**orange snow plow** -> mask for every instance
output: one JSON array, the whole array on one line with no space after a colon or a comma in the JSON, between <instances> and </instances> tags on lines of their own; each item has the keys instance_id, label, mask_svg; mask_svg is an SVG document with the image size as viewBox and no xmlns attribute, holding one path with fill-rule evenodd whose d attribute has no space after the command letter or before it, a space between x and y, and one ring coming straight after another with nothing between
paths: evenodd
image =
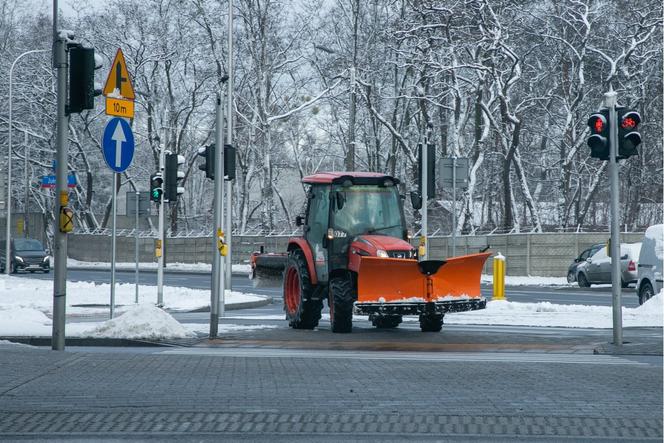
<instances>
[{"instance_id":1,"label":"orange snow plow","mask_svg":"<svg viewBox=\"0 0 664 443\"><path fill-rule=\"evenodd\" d=\"M435 312L440 314L484 308L487 302L480 294L480 282L483 265L491 253L486 252L450 258L446 260L431 260L418 262L413 260L390 258L362 257L358 274L358 296L354 311L359 314L383 314L396 313L421 314L427 312Z\"/></svg>"}]
</instances>

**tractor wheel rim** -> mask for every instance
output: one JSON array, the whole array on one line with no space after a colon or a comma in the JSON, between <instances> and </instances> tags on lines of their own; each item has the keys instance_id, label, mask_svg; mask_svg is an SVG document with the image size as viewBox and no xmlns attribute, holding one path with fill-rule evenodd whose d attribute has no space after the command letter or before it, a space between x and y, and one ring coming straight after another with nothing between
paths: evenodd
<instances>
[{"instance_id":1,"label":"tractor wheel rim","mask_svg":"<svg viewBox=\"0 0 664 443\"><path fill-rule=\"evenodd\" d=\"M295 268L289 268L286 276L285 299L286 305L288 312L292 314L296 312L298 306L300 301L300 284L299 277Z\"/></svg>"}]
</instances>

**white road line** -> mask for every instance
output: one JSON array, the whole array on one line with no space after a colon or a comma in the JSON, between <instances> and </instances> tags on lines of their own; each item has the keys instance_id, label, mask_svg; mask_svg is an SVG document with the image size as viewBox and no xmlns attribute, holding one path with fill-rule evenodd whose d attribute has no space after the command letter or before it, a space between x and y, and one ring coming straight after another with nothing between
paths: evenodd
<instances>
[{"instance_id":1,"label":"white road line","mask_svg":"<svg viewBox=\"0 0 664 443\"><path fill-rule=\"evenodd\" d=\"M491 352L480 353L438 352L339 351L313 350L250 348L179 348L162 351L156 353L172 355L260 358L305 358L367 360L396 360L436 362L484 362L523 363L548 363L602 365L647 365L643 363L607 355L574 354L552 353L513 353Z\"/></svg>"}]
</instances>

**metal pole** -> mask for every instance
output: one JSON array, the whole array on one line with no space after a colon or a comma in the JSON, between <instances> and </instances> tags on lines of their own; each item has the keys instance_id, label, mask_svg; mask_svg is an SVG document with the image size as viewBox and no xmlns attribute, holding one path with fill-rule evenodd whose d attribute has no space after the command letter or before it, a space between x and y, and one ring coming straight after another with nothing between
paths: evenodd
<instances>
[{"instance_id":1,"label":"metal pole","mask_svg":"<svg viewBox=\"0 0 664 443\"><path fill-rule=\"evenodd\" d=\"M136 262L135 271L135 303L138 304L139 300L139 238L138 234L139 224L139 205L140 191L135 192L136 197L136 201L135 208L136 212L135 217L135 264Z\"/></svg>"},{"instance_id":2,"label":"metal pole","mask_svg":"<svg viewBox=\"0 0 664 443\"><path fill-rule=\"evenodd\" d=\"M350 68L350 104L349 127L349 142L346 163L346 167L348 171L354 171L355 143L355 125L356 103L356 89L355 68L354 66Z\"/></svg>"},{"instance_id":3,"label":"metal pole","mask_svg":"<svg viewBox=\"0 0 664 443\"><path fill-rule=\"evenodd\" d=\"M210 338L216 338L218 333L218 326L220 311L221 298L224 291L224 285L223 272L224 262L217 247L217 236L218 232L221 228L221 224L223 212L223 148L221 150L223 137L223 108L221 95L217 95L216 104L215 135L215 155L214 159L215 165L214 194L214 226L212 255L213 253L211 280ZM223 315L223 307L221 311Z\"/></svg>"},{"instance_id":4,"label":"metal pole","mask_svg":"<svg viewBox=\"0 0 664 443\"><path fill-rule=\"evenodd\" d=\"M115 279L116 257L116 230L117 208L117 193L118 173L113 172L112 208L112 225L111 254L111 280L110 284L111 288L110 295L110 318L114 318L115 302Z\"/></svg>"},{"instance_id":5,"label":"metal pole","mask_svg":"<svg viewBox=\"0 0 664 443\"><path fill-rule=\"evenodd\" d=\"M426 141L421 145L421 149L420 153L422 161L422 172L421 176L422 184L421 188L422 190L422 231L421 235L424 239L425 243L425 259L428 260L429 256L428 252L429 248L427 235L428 237L428 147Z\"/></svg>"},{"instance_id":6,"label":"metal pole","mask_svg":"<svg viewBox=\"0 0 664 443\"><path fill-rule=\"evenodd\" d=\"M57 30L57 0L53 1L53 29L54 33L53 64L57 72L57 118L56 155L56 201L54 207L54 217L55 221L54 234L54 266L52 348L54 350L64 350L65 344L65 329L67 258L67 234L59 229L58 223L62 209L68 205L67 173L68 147L67 143L68 127L68 119L65 113L65 108L67 92L67 73L68 69L66 36L60 35Z\"/></svg>"},{"instance_id":7,"label":"metal pole","mask_svg":"<svg viewBox=\"0 0 664 443\"><path fill-rule=\"evenodd\" d=\"M452 256L455 257L456 255L456 165L457 157L453 155L452 160L452 167L453 165L452 178L453 183L452 187L453 193L452 199L453 197L452 222Z\"/></svg>"},{"instance_id":8,"label":"metal pole","mask_svg":"<svg viewBox=\"0 0 664 443\"><path fill-rule=\"evenodd\" d=\"M610 206L611 216L611 244L610 251L611 257L613 331L613 344L621 347L623 343L622 330L621 277L620 242L619 211L619 172L617 160L618 149L617 144L618 130L617 113L615 108L617 103L617 95L611 86L609 92L605 93L605 105L610 109L610 156L609 160L610 180L611 202Z\"/></svg>"},{"instance_id":9,"label":"metal pole","mask_svg":"<svg viewBox=\"0 0 664 443\"><path fill-rule=\"evenodd\" d=\"M166 183L165 170L165 154L164 145L160 143L159 171L160 170L162 181L162 191L160 194L158 209L159 213L158 224L158 231L159 229L158 237L160 253L158 258L157 281L158 294L157 295L157 306L162 307L163 305L163 281L164 249L164 193L163 191Z\"/></svg>"},{"instance_id":10,"label":"metal pole","mask_svg":"<svg viewBox=\"0 0 664 443\"><path fill-rule=\"evenodd\" d=\"M233 145L233 130L234 124L233 120L234 76L233 49L233 0L229 0L228 25L228 87L227 134L226 144ZM232 289L232 194L232 179L227 182L227 210L225 231L227 247L226 266L225 270L226 280L226 288ZM225 297L222 296L222 313L225 306Z\"/></svg>"},{"instance_id":11,"label":"metal pole","mask_svg":"<svg viewBox=\"0 0 664 443\"><path fill-rule=\"evenodd\" d=\"M24 132L24 143L25 149L24 156L25 154L24 163L25 189L24 206L24 224L23 229L25 238L28 238L28 229L29 221L28 223L29 205L29 188L28 161L30 149L28 143L28 139L27 132Z\"/></svg>"}]
</instances>

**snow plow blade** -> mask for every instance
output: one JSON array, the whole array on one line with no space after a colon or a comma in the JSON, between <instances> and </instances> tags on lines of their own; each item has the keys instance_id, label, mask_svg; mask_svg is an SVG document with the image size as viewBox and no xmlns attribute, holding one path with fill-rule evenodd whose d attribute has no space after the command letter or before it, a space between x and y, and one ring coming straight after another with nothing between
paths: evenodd
<instances>
[{"instance_id":1,"label":"snow plow blade","mask_svg":"<svg viewBox=\"0 0 664 443\"><path fill-rule=\"evenodd\" d=\"M363 257L359 267L357 311L373 312L372 305L383 306L380 312L390 308L386 305L393 304L401 306L410 305L415 306L415 311L419 311L421 306L429 305L430 310L436 305L436 311L461 311L484 308L486 303L480 292L480 282L483 265L491 253L488 252L450 258L446 260L431 260L419 262L407 259Z\"/></svg>"},{"instance_id":2,"label":"snow plow blade","mask_svg":"<svg viewBox=\"0 0 664 443\"><path fill-rule=\"evenodd\" d=\"M253 253L250 257L251 272L249 277L252 281L254 287L280 287L283 283L283 274L285 269L287 258L287 254L267 254Z\"/></svg>"}]
</instances>

